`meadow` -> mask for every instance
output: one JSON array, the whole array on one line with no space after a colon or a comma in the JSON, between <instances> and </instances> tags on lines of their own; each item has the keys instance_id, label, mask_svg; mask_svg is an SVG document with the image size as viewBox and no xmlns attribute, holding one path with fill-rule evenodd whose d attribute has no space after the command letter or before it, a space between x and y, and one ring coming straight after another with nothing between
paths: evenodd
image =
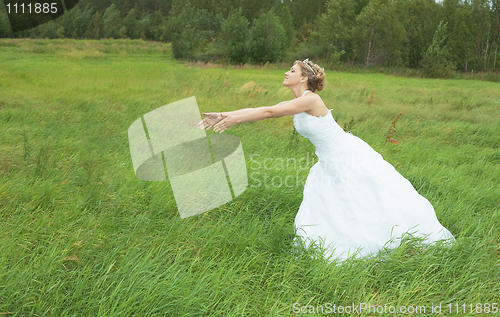
<instances>
[{"instance_id":1,"label":"meadow","mask_svg":"<svg viewBox=\"0 0 500 317\"><path fill-rule=\"evenodd\" d=\"M470 80L444 80L398 77L381 74L359 74L328 71L325 89L319 93L340 125L365 140L413 184L415 188L433 204L439 221L456 236L455 244L426 246L416 239L406 239L399 248L368 258L332 263L322 258L320 250L293 247L293 221L302 199L303 182L315 159L313 145L295 133L291 116L235 126L226 131L242 140L250 180L246 191L230 203L202 214L181 220L168 182L144 182L134 175L126 131L132 122L147 112L180 99L195 96L201 111L224 111L269 105L294 97L281 83L290 65L265 65L260 67L190 64L173 60L169 44L128 40L85 41L69 40L0 40L0 316L295 316L301 309L315 315L329 315L318 307L330 303L340 306L371 305L374 309L351 313L355 316L492 316L500 309L500 189L500 84ZM385 142L390 125L400 112L395 131L388 134L400 143ZM410 311L404 314L387 310L392 306ZM291 174L297 181L292 184L280 182Z\"/></svg>"}]
</instances>

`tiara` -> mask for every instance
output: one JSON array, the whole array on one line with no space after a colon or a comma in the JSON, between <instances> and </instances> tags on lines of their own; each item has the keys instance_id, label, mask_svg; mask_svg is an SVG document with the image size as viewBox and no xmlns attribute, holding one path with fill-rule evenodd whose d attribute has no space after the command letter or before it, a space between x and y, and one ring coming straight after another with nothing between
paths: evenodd
<instances>
[{"instance_id":1,"label":"tiara","mask_svg":"<svg viewBox=\"0 0 500 317\"><path fill-rule=\"evenodd\" d=\"M314 75L316 74L312 67L309 65L309 58L307 58L302 62L307 66L308 66L311 71L312 71Z\"/></svg>"}]
</instances>

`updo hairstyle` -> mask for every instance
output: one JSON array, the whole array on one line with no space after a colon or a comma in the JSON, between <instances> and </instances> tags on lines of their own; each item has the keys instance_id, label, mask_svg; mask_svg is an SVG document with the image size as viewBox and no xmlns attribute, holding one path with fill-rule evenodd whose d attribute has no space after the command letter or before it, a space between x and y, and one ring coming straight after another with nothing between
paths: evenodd
<instances>
[{"instance_id":1,"label":"updo hairstyle","mask_svg":"<svg viewBox=\"0 0 500 317\"><path fill-rule=\"evenodd\" d=\"M298 64L301 68L302 73L301 75L308 78L307 85L309 90L313 92L318 91L322 91L325 79L324 69L308 60L304 61L297 60L294 64Z\"/></svg>"}]
</instances>

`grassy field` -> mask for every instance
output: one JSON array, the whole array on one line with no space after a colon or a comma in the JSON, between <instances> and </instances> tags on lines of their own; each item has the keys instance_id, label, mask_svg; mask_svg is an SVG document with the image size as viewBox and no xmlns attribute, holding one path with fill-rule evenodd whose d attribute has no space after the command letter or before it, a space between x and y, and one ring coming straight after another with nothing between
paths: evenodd
<instances>
[{"instance_id":1,"label":"grassy field","mask_svg":"<svg viewBox=\"0 0 500 317\"><path fill-rule=\"evenodd\" d=\"M274 104L294 97L281 83L288 66L246 67L222 67L184 64L172 59L169 45L138 41L0 40L0 316L293 316L299 311L316 312L327 303L345 306L372 305L379 310L353 311L352 316L493 316L500 308L500 206L500 86L496 83L468 80L437 80L401 78L378 74L327 73L327 84L320 94L339 124L365 140L410 181L434 205L439 221L457 237L455 245L425 247L410 239L393 252L368 259L351 260L339 265L325 261L317 251L292 248L294 218L302 198L302 183L314 161L314 147L294 132L291 117L234 126L226 132L241 138L249 173L257 172L242 195L222 207L181 221L168 183L140 181L134 174L128 144L127 128L141 115L168 103L195 95L201 111L223 111ZM384 143L392 120L403 111L391 136L401 143ZM279 183L290 174L299 180L291 187ZM406 307L410 314L392 313L389 307ZM288 159L305 162L303 166L280 164ZM263 182L262 174L276 182Z\"/></svg>"}]
</instances>

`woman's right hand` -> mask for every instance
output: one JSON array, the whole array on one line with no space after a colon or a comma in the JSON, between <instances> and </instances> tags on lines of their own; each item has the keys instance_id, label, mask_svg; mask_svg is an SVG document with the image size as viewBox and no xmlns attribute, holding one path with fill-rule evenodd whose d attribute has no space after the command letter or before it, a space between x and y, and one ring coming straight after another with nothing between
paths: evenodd
<instances>
[{"instance_id":1,"label":"woman's right hand","mask_svg":"<svg viewBox=\"0 0 500 317\"><path fill-rule=\"evenodd\" d=\"M208 130L209 129L219 122L219 121L223 119L222 115L219 113L204 113L202 114L206 116L202 121L201 120L198 124L199 129L204 129Z\"/></svg>"}]
</instances>

